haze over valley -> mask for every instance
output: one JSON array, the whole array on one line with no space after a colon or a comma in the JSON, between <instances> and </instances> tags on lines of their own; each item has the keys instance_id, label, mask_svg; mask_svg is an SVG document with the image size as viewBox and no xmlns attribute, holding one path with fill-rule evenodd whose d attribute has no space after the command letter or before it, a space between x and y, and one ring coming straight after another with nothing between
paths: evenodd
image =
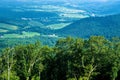
<instances>
[{"instance_id":1,"label":"haze over valley","mask_svg":"<svg viewBox=\"0 0 120 80\"><path fill-rule=\"evenodd\" d=\"M115 36L120 36L119 31L120 33L120 29L118 26L119 24L119 19L116 19L116 15L120 13L120 9L118 8L120 5L120 1L118 0L113 1L111 0L89 0L91 1L84 0L86 1L79 0L81 1L64 0L58 1L60 0L45 0L47 1L41 0L28 0L9 0L11 1L6 0L2 0L0 3L0 38L2 41L6 41L9 42L9 40L23 38L28 39L28 43L29 43L29 39L34 38L32 39L39 40L45 38L43 41L43 43L48 44L47 42L49 42L47 38L52 39L52 43L53 42L59 38L70 36L76 37L89 38L91 34L92 35L104 35L104 36L109 38ZM111 24L107 23L107 21L109 21L114 24ZM104 23L99 20L105 21ZM93 22L89 22L89 18L91 21ZM106 25L105 27L100 27L103 26ZM112 17L111 19L111 15L113 15ZM100 18L100 20L97 19ZM102 31L103 29L104 31L104 32ZM68 27L71 26L73 27ZM114 27L115 26L116 26L118 27ZM115 20L114 18L115 16ZM75 29L76 27L76 31ZM45 43L44 41L45 39Z\"/></svg>"}]
</instances>

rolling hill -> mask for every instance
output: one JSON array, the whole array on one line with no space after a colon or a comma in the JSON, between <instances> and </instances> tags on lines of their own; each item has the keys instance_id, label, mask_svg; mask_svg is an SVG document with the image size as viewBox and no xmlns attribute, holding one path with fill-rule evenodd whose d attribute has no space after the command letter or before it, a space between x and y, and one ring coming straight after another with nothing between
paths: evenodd
<instances>
[{"instance_id":1,"label":"rolling hill","mask_svg":"<svg viewBox=\"0 0 120 80\"><path fill-rule=\"evenodd\" d=\"M117 36L120 37L120 14L116 14L118 15L112 15L101 17L92 17L79 20L61 29L57 30L56 29L56 34L58 34L66 36L71 35L69 36L81 37L86 38L92 35L98 35L96 36L100 35L104 36L108 38L115 36L113 37Z\"/></svg>"}]
</instances>

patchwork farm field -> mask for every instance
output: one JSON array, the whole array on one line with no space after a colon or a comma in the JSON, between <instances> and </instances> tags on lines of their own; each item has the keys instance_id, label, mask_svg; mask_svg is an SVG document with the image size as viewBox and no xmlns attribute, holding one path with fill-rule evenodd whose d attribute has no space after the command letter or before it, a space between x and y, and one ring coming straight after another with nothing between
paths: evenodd
<instances>
[{"instance_id":1,"label":"patchwork farm field","mask_svg":"<svg viewBox=\"0 0 120 80\"><path fill-rule=\"evenodd\" d=\"M0 29L3 30L1 29L5 30L9 30L7 31L12 30L17 30L18 28L18 26L8 24L2 23L0 23Z\"/></svg>"}]
</instances>

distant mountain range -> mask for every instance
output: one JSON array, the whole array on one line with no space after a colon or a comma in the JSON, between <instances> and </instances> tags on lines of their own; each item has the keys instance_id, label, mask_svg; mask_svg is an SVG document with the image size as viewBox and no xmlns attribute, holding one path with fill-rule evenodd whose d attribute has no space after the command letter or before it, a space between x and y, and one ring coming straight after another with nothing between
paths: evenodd
<instances>
[{"instance_id":1,"label":"distant mountain range","mask_svg":"<svg viewBox=\"0 0 120 80\"><path fill-rule=\"evenodd\" d=\"M112 37L116 36L120 37L120 14L116 15L112 15L104 17L92 17L79 20L63 28L56 31L55 30L56 34L60 35L69 36L82 37L86 38L92 35L97 35L97 36L99 35L104 36L110 38L108 37Z\"/></svg>"}]
</instances>

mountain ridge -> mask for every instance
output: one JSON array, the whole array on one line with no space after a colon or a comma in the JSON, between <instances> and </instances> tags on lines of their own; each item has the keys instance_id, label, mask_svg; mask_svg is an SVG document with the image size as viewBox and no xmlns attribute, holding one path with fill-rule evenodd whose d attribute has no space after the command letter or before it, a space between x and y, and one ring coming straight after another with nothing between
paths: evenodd
<instances>
[{"instance_id":1,"label":"mountain ridge","mask_svg":"<svg viewBox=\"0 0 120 80\"><path fill-rule=\"evenodd\" d=\"M56 31L57 35L58 34L62 33L62 35L64 34L65 36L69 35L79 37L89 37L91 35L98 35L96 36L104 35L106 37L120 36L120 22L119 24L120 20L119 20L120 18L120 14L115 14L117 15L112 15L101 17L91 17L79 20L63 28Z\"/></svg>"}]
</instances>

